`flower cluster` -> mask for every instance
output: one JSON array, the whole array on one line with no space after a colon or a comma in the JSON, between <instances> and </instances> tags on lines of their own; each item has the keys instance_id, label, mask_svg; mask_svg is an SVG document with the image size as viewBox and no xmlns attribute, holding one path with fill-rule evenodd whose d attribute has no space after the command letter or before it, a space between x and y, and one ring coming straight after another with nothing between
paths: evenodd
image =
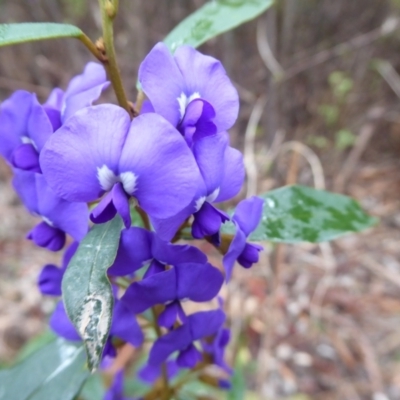
<instances>
[{"instance_id":1,"label":"flower cluster","mask_svg":"<svg viewBox=\"0 0 400 400\"><path fill-rule=\"evenodd\" d=\"M143 343L146 332L137 319L138 314L157 326L159 334L139 375L146 382L155 382L165 365L171 378L181 369L193 368L200 363L215 364L227 373L232 373L224 360L224 350L229 341L229 330L224 327L226 317L219 299L217 308L189 314L184 302L209 302L217 298L224 281L224 274L209 262L206 255L196 247L186 244L175 244L181 237L182 231L190 229L193 239L206 239L219 248L221 241L221 225L229 221L237 228L223 259L225 281L229 281L235 261L247 268L257 261L261 247L247 242L247 238L260 222L263 201L256 197L241 202L232 217L215 205L231 199L239 193L244 181L244 165L241 153L230 145L227 131L237 120L239 105L238 95L220 62L187 46L182 46L172 55L164 44L158 43L142 63L139 72L139 81L147 98L141 114L132 120L125 110L113 104L92 105L108 85L103 66L90 62L83 74L73 78L65 92L56 88L44 104L40 104L35 95L24 91L18 91L0 106L0 153L13 168L15 189L28 210L43 219L27 236L38 245L53 251L63 249L68 234L75 240L65 251L62 268L46 264L39 277L39 287L44 295L61 296L61 281L69 262L89 228L90 221L95 224L107 222L119 214L124 224L116 260L108 271L115 298L112 325L103 358L115 357L120 340L136 347ZM60 300L50 320L50 326L59 335L69 340L80 340ZM151 230L132 225L132 211L136 207L150 219ZM107 395L111 400L113 391L120 391L123 377L119 375ZM221 388L227 386L226 381L220 381ZM127 285L122 289L121 280Z\"/></svg>"}]
</instances>

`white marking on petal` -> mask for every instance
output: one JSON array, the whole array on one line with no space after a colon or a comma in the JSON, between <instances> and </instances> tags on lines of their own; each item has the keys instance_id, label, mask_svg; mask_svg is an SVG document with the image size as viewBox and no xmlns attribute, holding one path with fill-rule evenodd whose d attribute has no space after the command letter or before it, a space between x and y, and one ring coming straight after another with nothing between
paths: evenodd
<instances>
[{"instance_id":1,"label":"white marking on petal","mask_svg":"<svg viewBox=\"0 0 400 400\"><path fill-rule=\"evenodd\" d=\"M112 170L111 170L105 165L104 164L101 168L97 167L97 177L103 190L108 191L112 188L115 183L119 182L119 180Z\"/></svg>"},{"instance_id":2,"label":"white marking on petal","mask_svg":"<svg viewBox=\"0 0 400 400\"><path fill-rule=\"evenodd\" d=\"M206 198L207 197L204 196L200 197L200 198L196 200L195 205L195 212L199 211L202 206L206 200Z\"/></svg>"},{"instance_id":3,"label":"white marking on petal","mask_svg":"<svg viewBox=\"0 0 400 400\"><path fill-rule=\"evenodd\" d=\"M52 226L53 228L54 225L52 221L46 217L45 216L41 216L42 220L50 226Z\"/></svg>"},{"instance_id":4,"label":"white marking on petal","mask_svg":"<svg viewBox=\"0 0 400 400\"><path fill-rule=\"evenodd\" d=\"M179 102L179 107L181 118L182 120L184 116L187 104L187 96L182 92L179 98L177 98L178 104Z\"/></svg>"},{"instance_id":5,"label":"white marking on petal","mask_svg":"<svg viewBox=\"0 0 400 400\"><path fill-rule=\"evenodd\" d=\"M25 144L29 144L33 145L33 146L37 151L37 147L34 141L30 138L26 136L22 136L21 139L22 143Z\"/></svg>"},{"instance_id":6,"label":"white marking on petal","mask_svg":"<svg viewBox=\"0 0 400 400\"><path fill-rule=\"evenodd\" d=\"M212 193L207 196L206 201L210 202L211 203L218 197L220 190L219 186L218 188L215 189Z\"/></svg>"},{"instance_id":7,"label":"white marking on petal","mask_svg":"<svg viewBox=\"0 0 400 400\"><path fill-rule=\"evenodd\" d=\"M179 109L181 117L181 121L183 119L185 114L186 110L187 107L190 102L201 97L200 93L196 92L195 92L191 95L188 98L185 93L182 92L179 98L177 98L178 103L179 105Z\"/></svg>"},{"instance_id":8,"label":"white marking on petal","mask_svg":"<svg viewBox=\"0 0 400 400\"><path fill-rule=\"evenodd\" d=\"M136 189L137 180L137 176L132 172L128 171L129 172L124 172L119 175L120 180L124 188L125 192L129 194L133 194Z\"/></svg>"}]
</instances>

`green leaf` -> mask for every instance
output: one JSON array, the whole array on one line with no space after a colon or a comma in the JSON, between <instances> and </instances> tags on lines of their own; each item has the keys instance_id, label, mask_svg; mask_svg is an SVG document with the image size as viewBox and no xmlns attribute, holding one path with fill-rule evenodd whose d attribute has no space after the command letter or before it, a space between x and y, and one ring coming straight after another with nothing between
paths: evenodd
<instances>
[{"instance_id":1,"label":"green leaf","mask_svg":"<svg viewBox=\"0 0 400 400\"><path fill-rule=\"evenodd\" d=\"M346 196L308 187L295 185L280 188L259 196L265 199L263 214L263 218L257 229L251 234L249 240L260 241L266 240L276 242L294 243L299 242L320 242L329 241L350 232L359 232L376 224L376 219L369 216L364 212L356 201Z\"/></svg>"},{"instance_id":2,"label":"green leaf","mask_svg":"<svg viewBox=\"0 0 400 400\"><path fill-rule=\"evenodd\" d=\"M83 346L74 344L63 339L58 338L35 352L23 361L12 368L0 372L0 400L42 400L46 399L57 400L71 400L76 397L85 381L91 375L85 365L86 361Z\"/></svg>"},{"instance_id":3,"label":"green leaf","mask_svg":"<svg viewBox=\"0 0 400 400\"><path fill-rule=\"evenodd\" d=\"M52 331L48 330L46 330L46 331L39 335L33 338L25 344L18 354L17 356L17 360L18 362L23 360L28 357L33 353L38 350L38 349L51 342L57 337Z\"/></svg>"},{"instance_id":4,"label":"green leaf","mask_svg":"<svg viewBox=\"0 0 400 400\"><path fill-rule=\"evenodd\" d=\"M166 37L164 41L173 53L179 45L187 44L196 48L210 39L234 28L248 21L253 19L272 6L274 0L212 0L184 20Z\"/></svg>"},{"instance_id":5,"label":"green leaf","mask_svg":"<svg viewBox=\"0 0 400 400\"><path fill-rule=\"evenodd\" d=\"M10 45L27 42L34 41L67 37L78 37L84 34L79 28L68 24L46 23L14 23L12 24L0 24L0 47Z\"/></svg>"},{"instance_id":6,"label":"green leaf","mask_svg":"<svg viewBox=\"0 0 400 400\"><path fill-rule=\"evenodd\" d=\"M113 297L112 288L106 274L107 270L114 262L118 248L120 236L123 225L122 219L118 215L111 221L104 224L95 225L88 234L81 242L78 249L69 264L62 282L63 299L67 313L83 340L86 348L89 368L92 372L98 367L111 325L113 306Z\"/></svg>"}]
</instances>

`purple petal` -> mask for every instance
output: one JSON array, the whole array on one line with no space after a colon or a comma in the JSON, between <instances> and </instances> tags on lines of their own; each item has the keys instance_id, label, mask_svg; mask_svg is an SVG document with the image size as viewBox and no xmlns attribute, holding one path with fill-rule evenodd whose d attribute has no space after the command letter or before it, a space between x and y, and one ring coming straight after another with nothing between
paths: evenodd
<instances>
[{"instance_id":1,"label":"purple petal","mask_svg":"<svg viewBox=\"0 0 400 400\"><path fill-rule=\"evenodd\" d=\"M72 323L69 319L67 315L62 300L57 305L49 321L50 328L59 336L71 341L81 341L80 337Z\"/></svg>"},{"instance_id":2,"label":"purple petal","mask_svg":"<svg viewBox=\"0 0 400 400\"><path fill-rule=\"evenodd\" d=\"M142 267L148 261L152 259L151 248L151 233L143 228L133 227L132 228L123 230L121 236L117 255L114 263L108 271L108 274L115 276L123 276L131 274Z\"/></svg>"},{"instance_id":3,"label":"purple petal","mask_svg":"<svg viewBox=\"0 0 400 400\"><path fill-rule=\"evenodd\" d=\"M22 144L17 147L14 151L11 156L11 164L16 168L27 171L41 173L39 161L39 154L32 144L28 143L26 144Z\"/></svg>"},{"instance_id":4,"label":"purple petal","mask_svg":"<svg viewBox=\"0 0 400 400\"><path fill-rule=\"evenodd\" d=\"M216 116L213 121L217 127L218 132L224 131L230 128L235 122L237 118L239 109L239 99L238 94L227 75L225 70L219 61L209 56L206 56L189 46L181 46L176 51L174 57L177 64L184 78L187 88L188 94L196 93L200 93L200 98L205 100L211 104L215 110Z\"/></svg>"},{"instance_id":5,"label":"purple petal","mask_svg":"<svg viewBox=\"0 0 400 400\"><path fill-rule=\"evenodd\" d=\"M42 294L46 295L55 296L61 296L61 283L63 275L63 271L59 268L53 265L47 265L43 267L43 268L39 276L38 281L38 285L40 290Z\"/></svg>"},{"instance_id":6,"label":"purple petal","mask_svg":"<svg viewBox=\"0 0 400 400\"><path fill-rule=\"evenodd\" d=\"M223 311L219 309L216 310L199 312L198 312L189 316L188 321L192 334L192 341L199 340L210 336L215 335L225 322L225 315Z\"/></svg>"},{"instance_id":7,"label":"purple petal","mask_svg":"<svg viewBox=\"0 0 400 400\"><path fill-rule=\"evenodd\" d=\"M168 218L183 210L192 200L196 194L199 172L193 156L184 139L177 130L172 127L168 122L158 115L153 113L141 115L133 120L131 127L122 152L119 168L119 173L132 172L136 179L135 190L131 194L136 197L141 207L153 218Z\"/></svg>"},{"instance_id":8,"label":"purple petal","mask_svg":"<svg viewBox=\"0 0 400 400\"><path fill-rule=\"evenodd\" d=\"M187 348L180 352L180 353L177 359L177 364L179 367L186 368L194 368L198 362L202 361L202 356L198 349L192 344L190 344Z\"/></svg>"},{"instance_id":9,"label":"purple petal","mask_svg":"<svg viewBox=\"0 0 400 400\"><path fill-rule=\"evenodd\" d=\"M141 84L144 92L154 107L155 112L167 119L173 126L177 126L183 116L180 111L180 107L179 100L182 94L185 95L185 86L183 78L171 54L166 45L162 43L158 43L153 48L141 64L139 70L139 81Z\"/></svg>"},{"instance_id":10,"label":"purple petal","mask_svg":"<svg viewBox=\"0 0 400 400\"><path fill-rule=\"evenodd\" d=\"M15 190L20 198L22 202L25 206L30 212L35 214L39 214L38 205L38 195L36 185L36 173L28 171L16 170L14 173L14 177L12 183Z\"/></svg>"},{"instance_id":11,"label":"purple petal","mask_svg":"<svg viewBox=\"0 0 400 400\"><path fill-rule=\"evenodd\" d=\"M52 251L57 251L63 248L65 244L66 238L65 233L59 229L55 228L51 226L45 222L41 222L34 228L28 233L27 238L32 241L37 245L45 248Z\"/></svg>"},{"instance_id":12,"label":"purple petal","mask_svg":"<svg viewBox=\"0 0 400 400\"><path fill-rule=\"evenodd\" d=\"M157 304L163 304L169 301L173 301L177 298L176 285L177 287L176 278L176 272L173 267L169 270L155 274L141 281L133 283L126 291L121 300L130 310L136 314L140 313Z\"/></svg>"},{"instance_id":13,"label":"purple petal","mask_svg":"<svg viewBox=\"0 0 400 400\"><path fill-rule=\"evenodd\" d=\"M107 80L105 69L101 64L90 62L85 67L83 74L77 76L72 79L65 93L65 107L62 114L63 122L78 111L84 108L92 105L94 101L100 97L102 91L108 87L109 83Z\"/></svg>"},{"instance_id":14,"label":"purple petal","mask_svg":"<svg viewBox=\"0 0 400 400\"><path fill-rule=\"evenodd\" d=\"M57 196L48 185L43 175L35 174L38 197L38 213L54 226L68 234L77 241L81 241L88 231L88 221L89 215L87 203L71 203L62 199Z\"/></svg>"},{"instance_id":15,"label":"purple petal","mask_svg":"<svg viewBox=\"0 0 400 400\"><path fill-rule=\"evenodd\" d=\"M165 265L153 259L150 264L145 273L143 277L143 279L145 279L151 276L165 271Z\"/></svg>"},{"instance_id":16,"label":"purple petal","mask_svg":"<svg viewBox=\"0 0 400 400\"><path fill-rule=\"evenodd\" d=\"M228 251L223 258L223 264L226 274L226 283L230 280L233 268L236 261L243 251L246 245L246 236L240 228L236 225L236 233L229 247Z\"/></svg>"},{"instance_id":17,"label":"purple petal","mask_svg":"<svg viewBox=\"0 0 400 400\"><path fill-rule=\"evenodd\" d=\"M77 250L79 246L79 242L73 242L66 250L63 257L62 264L62 270L64 273L69 263Z\"/></svg>"},{"instance_id":18,"label":"purple petal","mask_svg":"<svg viewBox=\"0 0 400 400\"><path fill-rule=\"evenodd\" d=\"M43 173L52 189L61 197L69 201L78 201L87 202L95 200L112 187L115 182L112 173L116 174L122 148L129 129L130 121L128 113L123 108L108 104L89 107L78 112L72 117L56 132L50 138L41 152L40 161ZM104 185L111 183L108 188L102 187L100 179Z\"/></svg>"},{"instance_id":19,"label":"purple petal","mask_svg":"<svg viewBox=\"0 0 400 400\"><path fill-rule=\"evenodd\" d=\"M237 259L240 265L241 265L245 268L250 268L253 264L258 262L259 260L259 252L263 250L263 247L260 245L248 243L246 243L245 248Z\"/></svg>"},{"instance_id":20,"label":"purple petal","mask_svg":"<svg viewBox=\"0 0 400 400\"><path fill-rule=\"evenodd\" d=\"M203 302L212 300L216 296L217 296L223 284L224 278L221 272L210 264L201 264L189 263L187 264L181 264L175 267L177 272L177 281L178 285L177 296L180 299L189 299L196 302Z\"/></svg>"},{"instance_id":21,"label":"purple petal","mask_svg":"<svg viewBox=\"0 0 400 400\"><path fill-rule=\"evenodd\" d=\"M104 223L114 218L117 213L116 209L113 202L113 193L108 191L105 195L97 205L92 211L90 215L90 219L93 223L98 224Z\"/></svg>"},{"instance_id":22,"label":"purple petal","mask_svg":"<svg viewBox=\"0 0 400 400\"><path fill-rule=\"evenodd\" d=\"M32 141L34 145L39 153L53 132L53 127L51 122L45 109L39 102L35 96L33 96L32 101L32 105L31 110L28 121L27 128L27 135Z\"/></svg>"},{"instance_id":23,"label":"purple petal","mask_svg":"<svg viewBox=\"0 0 400 400\"><path fill-rule=\"evenodd\" d=\"M148 383L154 383L162 374L162 366L146 365L138 372L139 378ZM167 369L168 378L171 379L179 372L179 368L175 360L171 360L166 363Z\"/></svg>"},{"instance_id":24,"label":"purple petal","mask_svg":"<svg viewBox=\"0 0 400 400\"><path fill-rule=\"evenodd\" d=\"M212 196L215 191L214 198L210 199L210 202L214 201L218 194L221 185L224 172L223 166L225 165L224 156L225 158L225 153L228 143L228 138L226 133L203 137L193 142L193 153L202 176L207 189L207 196L210 195Z\"/></svg>"},{"instance_id":25,"label":"purple petal","mask_svg":"<svg viewBox=\"0 0 400 400\"><path fill-rule=\"evenodd\" d=\"M202 251L197 248L193 246L185 245L173 245L160 239L153 233L152 244L152 253L153 257L164 264L173 265L184 263L196 263L203 264L207 262L207 257Z\"/></svg>"},{"instance_id":26,"label":"purple petal","mask_svg":"<svg viewBox=\"0 0 400 400\"><path fill-rule=\"evenodd\" d=\"M176 351L180 351L186 349L192 342L192 336L190 326L189 324L184 324L178 328L157 339L150 351L148 364L157 366L163 363L171 355Z\"/></svg>"},{"instance_id":27,"label":"purple petal","mask_svg":"<svg viewBox=\"0 0 400 400\"><path fill-rule=\"evenodd\" d=\"M117 301L114 307L112 323L110 334L119 338L130 344L135 347L139 347L143 343L144 337L141 329L137 321L135 316L126 306L123 302Z\"/></svg>"},{"instance_id":28,"label":"purple petal","mask_svg":"<svg viewBox=\"0 0 400 400\"><path fill-rule=\"evenodd\" d=\"M12 153L16 147L23 143L21 139L22 137L27 136L27 126L32 104L34 97L34 95L28 92L20 90L15 92L11 97L3 102L0 107L0 135L1 139L0 144L0 153L6 160L10 162Z\"/></svg>"},{"instance_id":29,"label":"purple petal","mask_svg":"<svg viewBox=\"0 0 400 400\"><path fill-rule=\"evenodd\" d=\"M264 200L258 197L254 196L250 198L242 201L237 205L233 218L233 221L235 221L246 236L246 237L250 235L250 233L256 229L261 219L262 215Z\"/></svg>"},{"instance_id":30,"label":"purple petal","mask_svg":"<svg viewBox=\"0 0 400 400\"><path fill-rule=\"evenodd\" d=\"M51 92L47 100L46 101L43 105L46 109L50 108L52 109L56 109L60 111L62 109L64 96L64 92L61 88L56 88L51 91Z\"/></svg>"},{"instance_id":31,"label":"purple petal","mask_svg":"<svg viewBox=\"0 0 400 400\"><path fill-rule=\"evenodd\" d=\"M194 214L194 220L192 226L192 236L197 239L200 239L206 236L211 236L219 232L220 227L223 222L230 220L226 213L216 208L208 202L206 201L202 206L199 211Z\"/></svg>"},{"instance_id":32,"label":"purple petal","mask_svg":"<svg viewBox=\"0 0 400 400\"><path fill-rule=\"evenodd\" d=\"M123 395L124 390L123 386L124 378L123 374L123 370L119 370L115 375L111 386L110 387L106 392L103 398L103 400L124 400Z\"/></svg>"},{"instance_id":33,"label":"purple petal","mask_svg":"<svg viewBox=\"0 0 400 400\"><path fill-rule=\"evenodd\" d=\"M180 302L179 301L175 301L167 305L160 315L159 314L158 321L159 325L168 329L171 329L175 323L179 312L181 308Z\"/></svg>"},{"instance_id":34,"label":"purple petal","mask_svg":"<svg viewBox=\"0 0 400 400\"><path fill-rule=\"evenodd\" d=\"M238 194L240 190L243 185L245 177L245 171L243 159L243 156L240 151L228 146L225 151L224 160L224 166L223 175L218 196L215 200L215 202L220 202L224 201L229 200Z\"/></svg>"}]
</instances>

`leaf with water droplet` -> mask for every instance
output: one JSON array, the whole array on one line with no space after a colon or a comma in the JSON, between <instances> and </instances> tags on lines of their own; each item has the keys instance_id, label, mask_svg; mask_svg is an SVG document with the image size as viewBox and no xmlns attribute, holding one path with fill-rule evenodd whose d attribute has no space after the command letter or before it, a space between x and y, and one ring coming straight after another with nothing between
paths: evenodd
<instances>
[{"instance_id":1,"label":"leaf with water droplet","mask_svg":"<svg viewBox=\"0 0 400 400\"><path fill-rule=\"evenodd\" d=\"M255 18L270 7L273 3L273 0L214 0L209 2L184 20L166 37L164 41L173 52L180 45L186 44L197 47L210 39L234 28L246 22Z\"/></svg>"},{"instance_id":2,"label":"leaf with water droplet","mask_svg":"<svg viewBox=\"0 0 400 400\"><path fill-rule=\"evenodd\" d=\"M322 242L329 241L346 234L353 232L359 232L373 226L377 220L366 214L355 200L346 196L322 190L318 190L305 186L295 185L281 188L268 192L260 196L265 199L262 220L257 228L250 236L249 240L258 241L269 240L267 241L292 243L299 242Z\"/></svg>"},{"instance_id":3,"label":"leaf with water droplet","mask_svg":"<svg viewBox=\"0 0 400 400\"><path fill-rule=\"evenodd\" d=\"M107 277L107 270L114 262L117 252L123 223L121 217L117 216L113 220L104 224L95 225L88 234L81 242L76 253L70 261L62 282L63 299L67 313L84 342L88 358L88 364L91 371L95 370L98 366L110 331L114 298L111 285Z\"/></svg>"},{"instance_id":4,"label":"leaf with water droplet","mask_svg":"<svg viewBox=\"0 0 400 400\"><path fill-rule=\"evenodd\" d=\"M50 39L70 37L74 37L77 38L84 34L80 29L72 25L67 24L49 23L13 23L11 24L0 24L0 47L10 45L27 42Z\"/></svg>"}]
</instances>

